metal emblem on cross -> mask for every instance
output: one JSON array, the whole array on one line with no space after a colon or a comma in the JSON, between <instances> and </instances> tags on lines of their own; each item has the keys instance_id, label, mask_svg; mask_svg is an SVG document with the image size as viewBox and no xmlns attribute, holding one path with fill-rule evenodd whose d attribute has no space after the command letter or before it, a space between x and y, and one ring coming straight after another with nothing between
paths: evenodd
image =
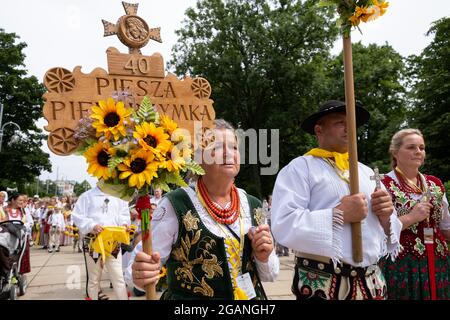
<instances>
[{"instance_id":1,"label":"metal emblem on cross","mask_svg":"<svg viewBox=\"0 0 450 320\"><path fill-rule=\"evenodd\" d=\"M434 194L430 189L431 188L426 188L426 190L422 195L422 197L420 201L423 202L429 202Z\"/></svg>"},{"instance_id":2,"label":"metal emblem on cross","mask_svg":"<svg viewBox=\"0 0 450 320\"><path fill-rule=\"evenodd\" d=\"M370 180L375 180L376 185L376 189L381 189L381 181L384 177L385 176L384 174L380 174L379 171L378 167L375 167L374 170L374 175L372 176L370 176Z\"/></svg>"},{"instance_id":3,"label":"metal emblem on cross","mask_svg":"<svg viewBox=\"0 0 450 320\"><path fill-rule=\"evenodd\" d=\"M264 224L266 221L267 214L266 213L262 208L256 208L258 209L254 209L254 216L256 223L258 226Z\"/></svg>"}]
</instances>

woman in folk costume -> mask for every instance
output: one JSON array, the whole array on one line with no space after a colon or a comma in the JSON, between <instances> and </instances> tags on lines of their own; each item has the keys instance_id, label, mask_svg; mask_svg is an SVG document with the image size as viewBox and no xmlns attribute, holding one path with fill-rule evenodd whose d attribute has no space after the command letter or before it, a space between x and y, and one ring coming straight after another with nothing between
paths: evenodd
<instances>
[{"instance_id":1,"label":"woman in folk costume","mask_svg":"<svg viewBox=\"0 0 450 320\"><path fill-rule=\"evenodd\" d=\"M317 137L319 148L315 148L293 160L279 172L274 188L272 207L272 231L277 242L296 251L296 263L292 289L298 300L311 299L386 299L386 283L377 262L386 254L394 258L400 249L399 239L401 230L401 224L396 215L388 192L382 188L376 190L376 183L370 179L374 174L373 170L358 162L359 193L350 195L349 182L348 138L345 102L332 100L320 106L318 111L304 120L301 126L303 130ZM352 252L353 248L351 222L361 222L362 248L362 261L355 261ZM356 112L357 125L362 125L368 121L370 115L365 109L357 105Z\"/></svg>"},{"instance_id":2,"label":"woman in folk costume","mask_svg":"<svg viewBox=\"0 0 450 320\"><path fill-rule=\"evenodd\" d=\"M442 182L436 177L420 173L419 168L423 165L425 158L425 143L422 133L416 129L402 129L393 136L389 150L392 158L393 170L384 177L383 182L390 193L399 218L403 224L403 229L401 235L401 244L403 248L398 258L393 262L388 260L384 262L384 271L388 286L388 294L390 299L450 299L450 258L446 241L450 240L450 222L449 207Z\"/></svg>"},{"instance_id":3,"label":"woman in folk costume","mask_svg":"<svg viewBox=\"0 0 450 320\"><path fill-rule=\"evenodd\" d=\"M26 227L28 223L25 212L23 209L25 204L24 203L24 197L19 194L15 192L11 194L9 205L5 209L6 216L6 220L15 220L22 221ZM29 241L26 241L25 245L26 245L25 251L21 261L21 264L19 272L21 274L29 273L31 271L30 258L30 254Z\"/></svg>"},{"instance_id":4,"label":"woman in folk costume","mask_svg":"<svg viewBox=\"0 0 450 320\"><path fill-rule=\"evenodd\" d=\"M49 222L53 213L54 213L55 209L57 205L57 202L55 198L50 198L47 205L46 210L41 216L41 223L42 241L43 249L47 249L49 248L50 236L51 226Z\"/></svg>"},{"instance_id":5,"label":"woman in folk costume","mask_svg":"<svg viewBox=\"0 0 450 320\"><path fill-rule=\"evenodd\" d=\"M168 288L162 295L161 299L267 299L260 281L274 281L279 272L279 261L273 249L273 242L268 225L255 218L262 210L260 201L234 185L234 179L240 170L240 159L237 138L231 125L223 120L215 120L214 134L215 140L202 150L201 165L205 171L205 175L200 177L191 187L180 188L167 194L159 204L153 216L152 223L153 245L154 252L151 256L139 251L132 266L132 276L135 288L144 288L146 284L158 282L161 266L165 264L167 268L167 282Z\"/></svg>"},{"instance_id":6,"label":"woman in folk costume","mask_svg":"<svg viewBox=\"0 0 450 320\"><path fill-rule=\"evenodd\" d=\"M72 212L70 203L66 202L64 206L63 207L63 214L65 226L65 227L64 231L63 229L61 235L61 239L60 241L62 246L65 246L72 245L73 238L72 225Z\"/></svg>"}]
</instances>

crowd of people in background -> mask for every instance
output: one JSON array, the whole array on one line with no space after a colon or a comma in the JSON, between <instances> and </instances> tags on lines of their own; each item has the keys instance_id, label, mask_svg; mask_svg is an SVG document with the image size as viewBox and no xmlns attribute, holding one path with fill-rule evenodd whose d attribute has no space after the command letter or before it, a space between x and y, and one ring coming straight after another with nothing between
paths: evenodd
<instances>
[{"instance_id":1,"label":"crowd of people in background","mask_svg":"<svg viewBox=\"0 0 450 320\"><path fill-rule=\"evenodd\" d=\"M31 272L31 266L29 256L29 248L33 247L48 251L51 254L60 252L60 247L67 246L71 246L73 253L83 253L83 235L80 231L78 226L74 223L73 213L78 197L66 196L40 197L37 195L30 197L25 194L20 194L15 191L0 191L0 222L11 220L20 220L24 224L27 234L27 248L20 273L25 274ZM128 204L130 222L130 226L134 232L129 246L122 246L122 272L125 272L130 262L129 256L137 244L141 241L140 232L140 222L137 211L134 208L134 203L133 201ZM163 193L161 189L155 189L150 198L153 211L162 199ZM109 299L106 295L102 293L100 286L97 294L100 299L106 300ZM131 287L128 294L143 295L144 293L137 290L133 291Z\"/></svg>"},{"instance_id":2,"label":"crowd of people in background","mask_svg":"<svg viewBox=\"0 0 450 320\"><path fill-rule=\"evenodd\" d=\"M12 196L16 195L20 204L21 219L25 226L29 235L29 246L42 246L42 248L48 250L50 253L54 251L59 252L59 246L70 245L75 242L73 239L77 236L76 227L72 224L71 213L73 206L77 198L67 196L53 197L48 197L40 198L37 194L31 198L24 194L17 194L15 191L9 194L10 201L8 201L8 192L2 191L0 197L0 222L10 219L4 209L11 205Z\"/></svg>"}]
</instances>

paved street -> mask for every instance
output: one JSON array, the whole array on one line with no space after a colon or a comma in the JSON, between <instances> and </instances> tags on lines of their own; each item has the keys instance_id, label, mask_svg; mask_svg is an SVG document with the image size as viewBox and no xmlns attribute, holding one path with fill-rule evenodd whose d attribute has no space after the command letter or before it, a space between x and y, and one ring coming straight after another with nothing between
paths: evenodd
<instances>
[{"instance_id":1,"label":"paved street","mask_svg":"<svg viewBox=\"0 0 450 320\"><path fill-rule=\"evenodd\" d=\"M21 300L77 300L84 299L85 287L85 268L83 254L78 252L74 253L71 246L61 247L60 253L49 253L39 247L31 247L31 273L27 274L28 286L26 294L18 299ZM280 274L276 283L270 283L264 282L264 287L270 299L276 299L285 300L294 298L290 290L293 268L293 254L289 257L280 257L281 267ZM108 274L105 272L102 283L103 292L112 298L114 297L113 290L109 288ZM133 299L144 299L142 298L130 297Z\"/></svg>"}]
</instances>

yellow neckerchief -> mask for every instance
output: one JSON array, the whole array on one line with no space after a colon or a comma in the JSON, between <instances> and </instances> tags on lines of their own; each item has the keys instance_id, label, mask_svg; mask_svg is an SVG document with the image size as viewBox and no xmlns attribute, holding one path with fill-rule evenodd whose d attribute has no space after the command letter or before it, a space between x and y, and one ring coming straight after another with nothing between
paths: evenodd
<instances>
[{"instance_id":1,"label":"yellow neckerchief","mask_svg":"<svg viewBox=\"0 0 450 320\"><path fill-rule=\"evenodd\" d=\"M241 268L241 252L243 251L244 243L244 228L242 214L242 205L239 213L240 227L240 242L232 235L230 237L230 231L228 231L218 222L214 219L207 208L206 204L199 191L196 185L196 193L199 200L202 205L219 227L226 237L225 239L226 249L230 257L231 271L233 286L234 300L249 300L246 294L237 284L237 277L239 276L239 272Z\"/></svg>"},{"instance_id":2,"label":"yellow neckerchief","mask_svg":"<svg viewBox=\"0 0 450 320\"><path fill-rule=\"evenodd\" d=\"M326 159L333 158L336 165L340 170L344 172L349 170L349 157L348 152L344 153L335 152L329 151L319 148L316 148L312 149L303 155L311 155L315 157L325 158Z\"/></svg>"},{"instance_id":3,"label":"yellow neckerchief","mask_svg":"<svg viewBox=\"0 0 450 320\"><path fill-rule=\"evenodd\" d=\"M345 181L346 183L350 184L349 174L349 170L343 171L337 167L336 163L332 160L327 158L323 158L335 171L341 179Z\"/></svg>"},{"instance_id":4,"label":"yellow neckerchief","mask_svg":"<svg viewBox=\"0 0 450 320\"><path fill-rule=\"evenodd\" d=\"M105 262L107 257L111 256L112 252L116 249L119 243L130 244L130 237L128 232L126 232L126 227L122 226L106 226L92 241L91 246L93 250L101 255L103 263Z\"/></svg>"}]
</instances>

